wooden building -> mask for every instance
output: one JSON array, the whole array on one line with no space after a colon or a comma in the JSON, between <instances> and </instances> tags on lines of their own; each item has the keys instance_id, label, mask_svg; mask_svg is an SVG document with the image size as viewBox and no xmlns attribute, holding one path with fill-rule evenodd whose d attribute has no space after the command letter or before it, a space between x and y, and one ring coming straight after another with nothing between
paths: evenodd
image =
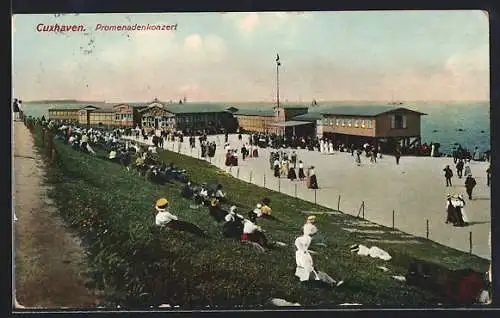
<instances>
[{"instance_id":1,"label":"wooden building","mask_svg":"<svg viewBox=\"0 0 500 318\"><path fill-rule=\"evenodd\" d=\"M405 108L387 105L368 105L366 106L350 106L320 107L315 109L306 115L297 116L293 120L315 122L317 134L346 144L357 144L367 142L387 143L391 145L391 149L397 142L404 148L408 148L421 143L421 116L427 114Z\"/></svg>"},{"instance_id":2,"label":"wooden building","mask_svg":"<svg viewBox=\"0 0 500 318\"><path fill-rule=\"evenodd\" d=\"M269 133L275 128L271 126L275 121L275 111L269 108L267 109L238 109L234 114L241 132L250 132Z\"/></svg>"},{"instance_id":3,"label":"wooden building","mask_svg":"<svg viewBox=\"0 0 500 318\"><path fill-rule=\"evenodd\" d=\"M139 111L141 119L141 126L146 130L158 129L167 131L174 130L179 130L188 133L207 129L213 132L220 132L223 130L230 132L236 131L237 124L234 119L233 114L236 109L227 105L206 103L204 104L196 103L169 104L155 100L147 106Z\"/></svg>"},{"instance_id":4,"label":"wooden building","mask_svg":"<svg viewBox=\"0 0 500 318\"><path fill-rule=\"evenodd\" d=\"M135 127L140 124L141 120L140 110L145 108L149 105L140 103L121 103L113 106L114 112L114 116L115 126L124 127Z\"/></svg>"},{"instance_id":5,"label":"wooden building","mask_svg":"<svg viewBox=\"0 0 500 318\"><path fill-rule=\"evenodd\" d=\"M79 116L78 112L83 105L81 104L66 104L62 105L57 105L52 107L48 109L48 119L53 120L60 120L78 122Z\"/></svg>"},{"instance_id":6,"label":"wooden building","mask_svg":"<svg viewBox=\"0 0 500 318\"><path fill-rule=\"evenodd\" d=\"M80 109L78 113L79 117L78 121L80 125L95 126L116 126L115 117L115 109L111 105L107 104L102 104L98 106L88 105Z\"/></svg>"},{"instance_id":7,"label":"wooden building","mask_svg":"<svg viewBox=\"0 0 500 318\"><path fill-rule=\"evenodd\" d=\"M295 127L304 125L304 122L291 121L292 118L307 113L309 107L302 105L284 105L280 107L267 107L239 109L233 114L237 118L240 129L250 132L255 132L281 134L295 134Z\"/></svg>"}]
</instances>

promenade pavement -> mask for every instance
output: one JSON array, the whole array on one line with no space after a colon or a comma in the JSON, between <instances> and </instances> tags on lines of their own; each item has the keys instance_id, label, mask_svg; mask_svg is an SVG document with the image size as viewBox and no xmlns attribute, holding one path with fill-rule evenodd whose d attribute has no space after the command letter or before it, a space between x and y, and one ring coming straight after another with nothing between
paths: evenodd
<instances>
[{"instance_id":1,"label":"promenade pavement","mask_svg":"<svg viewBox=\"0 0 500 318\"><path fill-rule=\"evenodd\" d=\"M466 252L470 251L470 236L472 236L472 253L483 258L491 259L491 251L488 244L488 235L491 230L491 210L490 189L486 184L486 173L489 163L483 162L471 162L470 166L477 183L472 200L467 199L464 184L465 178L457 179L452 158L410 157L402 157L398 166L394 157L385 155L375 163L370 163L369 158L363 157L361 165L357 165L350 153L337 152L328 154L300 149L295 150L299 160L303 161L305 167L314 166L320 188L316 191L307 188L304 182L275 178L269 164L270 153L273 149L259 149L259 157L243 160L239 156L239 166L230 168L225 166L224 135L208 136L208 141L217 141L216 157L206 160L242 180L330 208L355 216L363 216L363 211L360 207L364 201L364 218L377 224L391 227L394 213L395 227L403 232L421 237L426 237L428 222L429 239L446 246ZM469 226L460 228L445 223L446 214L445 203L447 194L463 194L466 201L465 210L471 222ZM170 150L201 159L198 139L194 150L189 147L188 138L184 138L183 144L179 147L177 142L165 142L164 148ZM453 186L446 188L443 169L448 163L454 171ZM235 133L229 136L230 145L239 151L243 142L248 142L248 136L244 135L240 142ZM135 140L135 136L126 138ZM142 137L138 141L143 142Z\"/></svg>"}]
</instances>

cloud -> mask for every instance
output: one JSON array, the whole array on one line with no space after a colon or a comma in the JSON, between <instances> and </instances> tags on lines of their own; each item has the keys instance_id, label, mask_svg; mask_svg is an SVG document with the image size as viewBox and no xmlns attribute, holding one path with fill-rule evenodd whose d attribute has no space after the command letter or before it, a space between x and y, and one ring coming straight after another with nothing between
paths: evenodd
<instances>
[{"instance_id":1,"label":"cloud","mask_svg":"<svg viewBox=\"0 0 500 318\"><path fill-rule=\"evenodd\" d=\"M250 13L229 13L225 14L225 17L233 22L242 33L249 35L258 29L266 31L275 31L281 29L308 19L311 17L311 13L307 12L262 12L260 13L252 12Z\"/></svg>"},{"instance_id":2,"label":"cloud","mask_svg":"<svg viewBox=\"0 0 500 318\"><path fill-rule=\"evenodd\" d=\"M244 17L238 25L241 30L245 32L252 32L257 25L259 21L259 15L256 13L249 13Z\"/></svg>"}]
</instances>

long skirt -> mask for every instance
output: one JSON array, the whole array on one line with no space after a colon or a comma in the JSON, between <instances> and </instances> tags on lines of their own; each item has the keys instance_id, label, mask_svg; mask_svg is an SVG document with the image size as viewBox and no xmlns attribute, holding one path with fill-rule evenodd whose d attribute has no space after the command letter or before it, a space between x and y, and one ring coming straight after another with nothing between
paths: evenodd
<instances>
[{"instance_id":1,"label":"long skirt","mask_svg":"<svg viewBox=\"0 0 500 318\"><path fill-rule=\"evenodd\" d=\"M274 176L276 177L280 177L280 168L277 164L275 167L274 165Z\"/></svg>"},{"instance_id":2,"label":"long skirt","mask_svg":"<svg viewBox=\"0 0 500 318\"><path fill-rule=\"evenodd\" d=\"M179 220L171 220L167 225L169 228L174 229L179 231L183 231L191 233L197 235L197 236L206 237L206 234L200 228L195 225L191 223Z\"/></svg>"},{"instance_id":3,"label":"long skirt","mask_svg":"<svg viewBox=\"0 0 500 318\"><path fill-rule=\"evenodd\" d=\"M259 156L258 151L258 149L254 149L252 153L253 157L257 158Z\"/></svg>"},{"instance_id":4,"label":"long skirt","mask_svg":"<svg viewBox=\"0 0 500 318\"><path fill-rule=\"evenodd\" d=\"M231 222L226 222L223 224L222 233L225 237L240 238L242 234L243 230L243 226L241 222L237 221L229 221Z\"/></svg>"},{"instance_id":5,"label":"long skirt","mask_svg":"<svg viewBox=\"0 0 500 318\"><path fill-rule=\"evenodd\" d=\"M299 179L302 180L305 178L304 168L303 170L303 168L299 168L298 175Z\"/></svg>"},{"instance_id":6,"label":"long skirt","mask_svg":"<svg viewBox=\"0 0 500 318\"><path fill-rule=\"evenodd\" d=\"M288 179L292 180L293 181L297 178L296 173L294 168L290 168L288 172Z\"/></svg>"},{"instance_id":7,"label":"long skirt","mask_svg":"<svg viewBox=\"0 0 500 318\"><path fill-rule=\"evenodd\" d=\"M318 189L318 186L317 179L316 175L313 175L309 177L310 181L310 188L313 189Z\"/></svg>"}]
</instances>

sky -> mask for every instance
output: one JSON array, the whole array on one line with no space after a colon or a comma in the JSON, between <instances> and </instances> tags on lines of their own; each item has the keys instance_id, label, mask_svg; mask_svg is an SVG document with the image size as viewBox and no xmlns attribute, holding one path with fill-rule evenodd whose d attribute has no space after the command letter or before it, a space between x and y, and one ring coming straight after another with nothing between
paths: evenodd
<instances>
[{"instance_id":1,"label":"sky","mask_svg":"<svg viewBox=\"0 0 500 318\"><path fill-rule=\"evenodd\" d=\"M258 13L75 14L59 15L13 15L13 96L23 100L62 99L125 101L177 100L185 96L188 101L276 101L276 54L280 55L279 79L280 101L296 102L357 100L361 101L420 100L445 101L489 100L489 27L487 14L481 11L362 11L356 12L280 12ZM176 30L122 31L96 31L96 25L132 25L136 24L177 25ZM85 32L37 32L38 24L83 25Z\"/></svg>"}]
</instances>

